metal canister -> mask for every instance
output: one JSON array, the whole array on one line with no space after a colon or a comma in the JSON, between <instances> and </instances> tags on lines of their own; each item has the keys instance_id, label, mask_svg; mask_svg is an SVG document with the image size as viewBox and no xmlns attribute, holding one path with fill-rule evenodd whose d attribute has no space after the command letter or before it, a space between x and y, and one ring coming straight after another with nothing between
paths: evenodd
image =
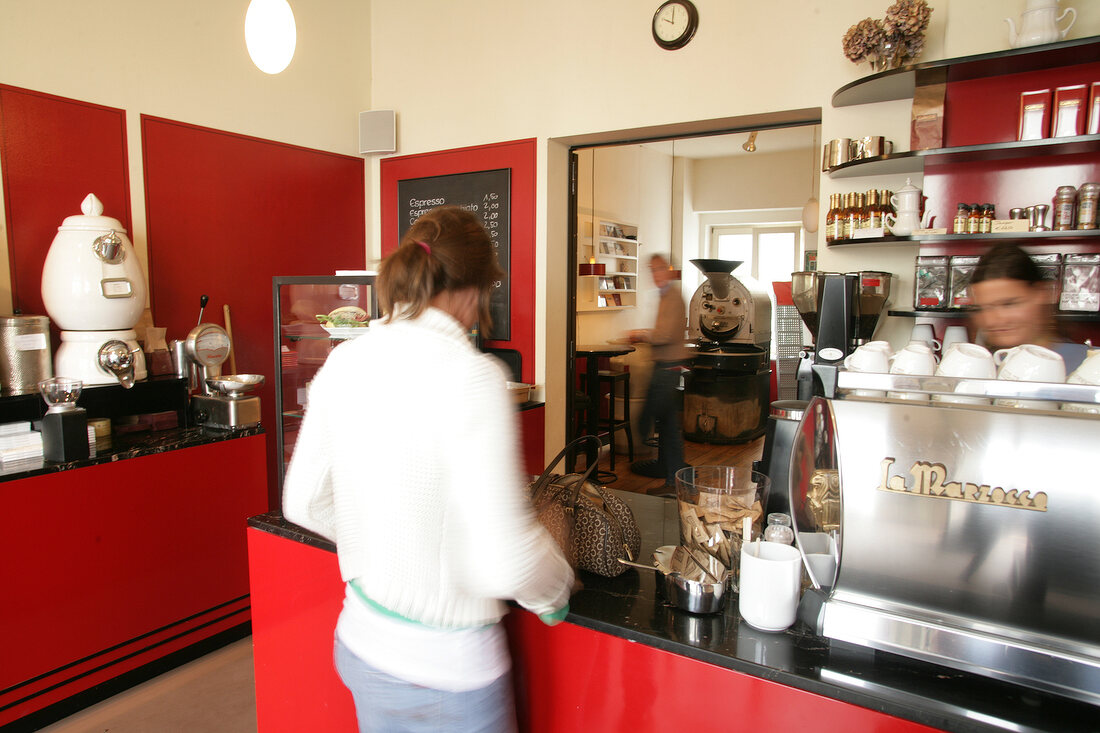
<instances>
[{"instance_id":1,"label":"metal canister","mask_svg":"<svg viewBox=\"0 0 1100 733\"><path fill-rule=\"evenodd\" d=\"M0 391L5 396L37 392L38 382L53 377L52 355L49 336L49 317L36 315L26 316L5 315L0 317Z\"/></svg>"},{"instance_id":2,"label":"metal canister","mask_svg":"<svg viewBox=\"0 0 1100 733\"><path fill-rule=\"evenodd\" d=\"M1078 229L1097 229L1098 201L1100 197L1100 183L1089 182L1084 184L1080 187L1078 199L1077 224Z\"/></svg>"},{"instance_id":3,"label":"metal canister","mask_svg":"<svg viewBox=\"0 0 1100 733\"><path fill-rule=\"evenodd\" d=\"M1072 186L1059 186L1053 200L1053 229L1061 231L1074 229L1076 218L1077 190Z\"/></svg>"}]
</instances>

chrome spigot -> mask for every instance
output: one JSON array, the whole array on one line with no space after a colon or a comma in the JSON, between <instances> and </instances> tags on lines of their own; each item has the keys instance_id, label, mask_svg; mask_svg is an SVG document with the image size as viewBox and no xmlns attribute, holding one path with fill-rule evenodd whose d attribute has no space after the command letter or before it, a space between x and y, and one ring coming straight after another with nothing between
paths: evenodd
<instances>
[{"instance_id":1,"label":"chrome spigot","mask_svg":"<svg viewBox=\"0 0 1100 733\"><path fill-rule=\"evenodd\" d=\"M98 364L102 369L116 377L121 385L128 390L134 383L135 363L134 356L140 349L136 348L131 350L125 342L118 340L110 340L103 344L98 351Z\"/></svg>"}]
</instances>

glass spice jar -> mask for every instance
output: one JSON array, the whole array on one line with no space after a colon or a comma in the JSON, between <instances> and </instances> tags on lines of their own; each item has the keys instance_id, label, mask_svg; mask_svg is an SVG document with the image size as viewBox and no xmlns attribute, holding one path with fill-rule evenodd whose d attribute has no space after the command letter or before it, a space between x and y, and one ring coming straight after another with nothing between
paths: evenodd
<instances>
[{"instance_id":1,"label":"glass spice jar","mask_svg":"<svg viewBox=\"0 0 1100 733\"><path fill-rule=\"evenodd\" d=\"M982 214L980 205L977 203L972 203L969 207L968 221L966 233L971 234L980 234Z\"/></svg>"},{"instance_id":2,"label":"glass spice jar","mask_svg":"<svg viewBox=\"0 0 1100 733\"><path fill-rule=\"evenodd\" d=\"M980 229L980 233L984 234L988 234L992 232L992 223L995 217L995 207L992 203L987 203L982 205L982 217Z\"/></svg>"},{"instance_id":3,"label":"glass spice jar","mask_svg":"<svg viewBox=\"0 0 1100 733\"><path fill-rule=\"evenodd\" d=\"M839 217L841 194L831 194L829 201L829 208L826 214L825 221L825 242L830 243L837 240L837 228Z\"/></svg>"},{"instance_id":4,"label":"glass spice jar","mask_svg":"<svg viewBox=\"0 0 1100 733\"><path fill-rule=\"evenodd\" d=\"M1077 216L1077 229L1096 229L1098 216L1098 199L1100 199L1100 183L1089 182L1082 185L1080 189Z\"/></svg>"},{"instance_id":5,"label":"glass spice jar","mask_svg":"<svg viewBox=\"0 0 1100 733\"><path fill-rule=\"evenodd\" d=\"M965 234L967 233L970 210L968 205L964 203L959 203L957 207L957 211L955 215L953 226L953 232L956 234Z\"/></svg>"},{"instance_id":6,"label":"glass spice jar","mask_svg":"<svg viewBox=\"0 0 1100 733\"><path fill-rule=\"evenodd\" d=\"M860 212L862 205L862 196L856 192L849 194L849 205L846 214L846 230L848 234L848 238L854 237L856 231L860 230L861 216Z\"/></svg>"},{"instance_id":7,"label":"glass spice jar","mask_svg":"<svg viewBox=\"0 0 1100 733\"><path fill-rule=\"evenodd\" d=\"M1070 230L1075 227L1076 219L1076 208L1077 192L1074 186L1059 186L1053 200L1053 229L1060 231Z\"/></svg>"},{"instance_id":8,"label":"glass spice jar","mask_svg":"<svg viewBox=\"0 0 1100 733\"><path fill-rule=\"evenodd\" d=\"M875 229L884 227L884 214L881 201L878 190L871 189L866 193L867 201L865 221L865 227Z\"/></svg>"}]
</instances>

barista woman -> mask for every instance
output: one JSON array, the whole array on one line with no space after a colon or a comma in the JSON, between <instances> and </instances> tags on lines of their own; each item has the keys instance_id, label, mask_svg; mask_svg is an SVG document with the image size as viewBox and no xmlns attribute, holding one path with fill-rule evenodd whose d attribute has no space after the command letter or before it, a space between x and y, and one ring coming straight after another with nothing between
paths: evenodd
<instances>
[{"instance_id":1,"label":"barista woman","mask_svg":"<svg viewBox=\"0 0 1100 733\"><path fill-rule=\"evenodd\" d=\"M1060 333L1054 318L1054 292L1050 281L1043 279L1040 271L1025 251L1010 242L1002 242L993 246L981 257L971 278L970 287L976 311L973 318L983 340L992 349L1009 348L1024 344L1034 344L1048 348L1060 354L1064 359L1067 375L1078 367L1086 356L1088 347L1082 344L1073 343Z\"/></svg>"},{"instance_id":2,"label":"barista woman","mask_svg":"<svg viewBox=\"0 0 1100 733\"><path fill-rule=\"evenodd\" d=\"M490 286L500 275L490 238L474 215L454 206L430 210L413 224L395 252L381 262L377 285L383 319L371 324L370 333L336 347L314 379L283 492L286 518L335 541L346 596L336 627L335 665L353 696L361 731L514 731L516 726L506 636L499 622L508 598L554 622L563 618L573 581L572 570L550 535L536 521L521 478L515 411L505 388L506 376L493 358L477 351L466 336L475 322L487 325Z\"/></svg>"}]
</instances>

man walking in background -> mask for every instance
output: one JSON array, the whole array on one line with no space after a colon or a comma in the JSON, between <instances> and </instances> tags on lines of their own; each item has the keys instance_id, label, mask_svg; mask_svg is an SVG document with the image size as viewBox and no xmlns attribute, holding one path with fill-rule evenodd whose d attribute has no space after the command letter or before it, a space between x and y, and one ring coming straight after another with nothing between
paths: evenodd
<instances>
[{"instance_id":1,"label":"man walking in background","mask_svg":"<svg viewBox=\"0 0 1100 733\"><path fill-rule=\"evenodd\" d=\"M671 266L663 255L653 254L649 262L650 273L660 294L656 323L652 329L631 331L629 335L632 341L649 343L654 362L652 375L639 421L640 434L645 438L655 426L658 433L658 456L656 460L636 461L631 470L642 475L666 479L663 487L650 490L650 494L675 496L675 473L685 465L679 389L682 367L688 354L685 346L686 310L678 284L673 281Z\"/></svg>"}]
</instances>

